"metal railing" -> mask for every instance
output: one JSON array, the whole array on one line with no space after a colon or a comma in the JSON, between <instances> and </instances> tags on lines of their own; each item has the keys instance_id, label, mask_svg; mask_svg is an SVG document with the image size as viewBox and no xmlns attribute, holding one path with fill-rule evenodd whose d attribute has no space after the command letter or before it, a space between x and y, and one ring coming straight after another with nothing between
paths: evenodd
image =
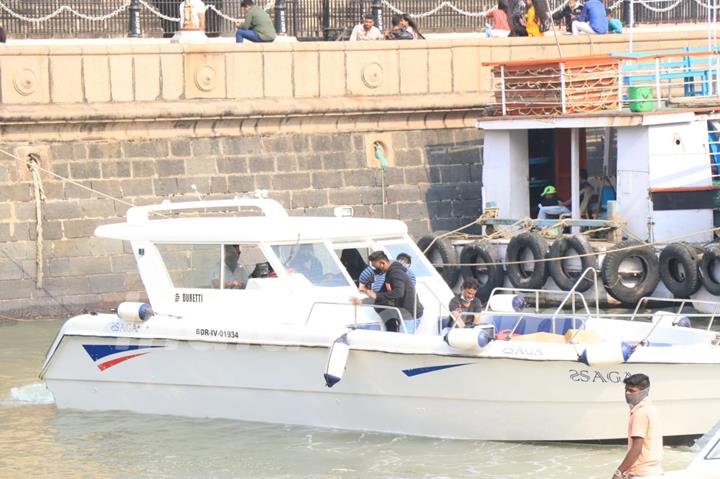
<instances>
[{"instance_id":1,"label":"metal railing","mask_svg":"<svg viewBox=\"0 0 720 479\"><path fill-rule=\"evenodd\" d=\"M179 0L0 0L0 22L11 38L92 38L123 37L128 35L131 8L139 9L139 27L144 37L170 37L178 29ZM284 8L288 35L295 36L302 40L331 40L347 38L352 27L360 21L363 15L370 14L384 19L383 26L387 26L392 14L407 13L417 18L421 32L432 33L479 31L487 25L485 13L496 6L496 0L268 0L258 0L258 4L274 16L278 8ZM708 9L702 0L684 1L668 11L652 7L652 0L634 5L634 23L691 23L708 21ZM231 36L234 30L234 20L242 17L239 0L205 0L209 7L206 22L206 30L209 36ZM615 16L625 18L624 23L628 24L629 0L618 0L611 5ZM551 9L556 10L564 4L564 0L549 0Z\"/></svg>"}]
</instances>

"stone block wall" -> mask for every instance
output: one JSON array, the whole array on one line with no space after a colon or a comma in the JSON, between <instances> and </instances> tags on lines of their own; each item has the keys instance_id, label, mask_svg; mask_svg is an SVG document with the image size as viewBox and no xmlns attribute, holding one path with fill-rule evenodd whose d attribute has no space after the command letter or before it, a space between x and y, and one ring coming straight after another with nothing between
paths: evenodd
<instances>
[{"instance_id":1,"label":"stone block wall","mask_svg":"<svg viewBox=\"0 0 720 479\"><path fill-rule=\"evenodd\" d=\"M260 189L268 190L269 196L280 201L292 214L331 215L334 206L352 205L356 216L386 217L405 220L413 235L455 228L473 221L481 212L482 132L472 128L410 130L390 133L303 133L267 136L175 137L134 141L118 140L0 144L0 242L0 313L8 316L31 315L69 315L85 309L112 307L125 300L143 300L144 293L127 243L93 237L95 226L122 220L130 204L141 205L169 199L223 198ZM30 150L40 157L40 166L50 172L41 175L45 198L42 207L43 286L37 289L35 198L32 179L24 162ZM373 141L381 141L391 164L382 178L381 169L371 153ZM385 202L383 207L383 182L385 186Z\"/></svg>"}]
</instances>

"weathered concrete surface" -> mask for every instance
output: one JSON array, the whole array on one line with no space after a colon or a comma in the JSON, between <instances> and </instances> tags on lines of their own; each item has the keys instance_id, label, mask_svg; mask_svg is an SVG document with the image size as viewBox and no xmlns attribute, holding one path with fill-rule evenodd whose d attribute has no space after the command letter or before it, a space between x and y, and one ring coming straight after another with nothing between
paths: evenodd
<instances>
[{"instance_id":1,"label":"weathered concrete surface","mask_svg":"<svg viewBox=\"0 0 720 479\"><path fill-rule=\"evenodd\" d=\"M491 39L413 42L273 44L269 45L203 45L11 46L0 51L0 315L70 314L84 308L109 307L123 300L143 299L143 291L126 245L92 237L96 225L121 220L129 204L146 204L168 198L196 198L192 185L204 196L217 198L262 188L296 214L328 214L335 205L353 205L357 214L379 216L382 206L379 170L372 153L372 143L382 142L391 161L385 180L387 187L386 216L406 220L414 234L457 227L473 220L481 209L482 134L473 127L491 96L491 79L484 61L557 56L554 40L550 37L541 39ZM36 221L32 180L24 163L28 153L36 153L45 172L42 177L46 199L42 208L44 289L36 288ZM559 37L566 56L623 50L626 37L564 37ZM707 40L703 32L636 34L636 49L700 46Z\"/></svg>"}]
</instances>

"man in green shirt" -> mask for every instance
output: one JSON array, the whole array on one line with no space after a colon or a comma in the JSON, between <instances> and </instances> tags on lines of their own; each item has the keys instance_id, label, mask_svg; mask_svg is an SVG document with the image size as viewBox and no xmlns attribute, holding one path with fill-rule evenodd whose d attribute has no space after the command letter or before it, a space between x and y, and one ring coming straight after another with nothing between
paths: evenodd
<instances>
[{"instance_id":1,"label":"man in green shirt","mask_svg":"<svg viewBox=\"0 0 720 479\"><path fill-rule=\"evenodd\" d=\"M254 5L253 0L244 0L240 3L245 16L245 23L239 24L236 33L236 42L241 43L246 39L255 42L272 42L276 36L276 32L270 17L264 10Z\"/></svg>"}]
</instances>

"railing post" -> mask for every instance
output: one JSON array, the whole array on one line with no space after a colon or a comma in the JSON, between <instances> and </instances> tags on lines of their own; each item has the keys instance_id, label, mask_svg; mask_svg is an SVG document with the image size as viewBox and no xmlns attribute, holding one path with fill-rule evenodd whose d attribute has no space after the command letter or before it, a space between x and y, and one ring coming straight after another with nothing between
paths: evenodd
<instances>
[{"instance_id":1,"label":"railing post","mask_svg":"<svg viewBox=\"0 0 720 479\"><path fill-rule=\"evenodd\" d=\"M505 78L505 69L504 65L501 65L500 69L501 73L501 102L502 114L503 116L507 115L506 102Z\"/></svg>"},{"instance_id":2,"label":"railing post","mask_svg":"<svg viewBox=\"0 0 720 479\"><path fill-rule=\"evenodd\" d=\"M136 38L142 35L140 23L140 9L139 0L131 0L129 8L129 18L128 37L132 37Z\"/></svg>"},{"instance_id":3,"label":"railing post","mask_svg":"<svg viewBox=\"0 0 720 479\"><path fill-rule=\"evenodd\" d=\"M372 13L375 23L376 27L382 32L384 30L384 26L382 10L382 0L372 0L371 9Z\"/></svg>"},{"instance_id":4,"label":"railing post","mask_svg":"<svg viewBox=\"0 0 720 479\"><path fill-rule=\"evenodd\" d=\"M287 35L286 6L286 0L275 0L275 16L274 21L276 33L279 35Z\"/></svg>"},{"instance_id":5,"label":"railing post","mask_svg":"<svg viewBox=\"0 0 720 479\"><path fill-rule=\"evenodd\" d=\"M324 40L328 40L330 31L330 7L329 0L322 0L322 34Z\"/></svg>"},{"instance_id":6,"label":"railing post","mask_svg":"<svg viewBox=\"0 0 720 479\"><path fill-rule=\"evenodd\" d=\"M657 97L657 108L660 109L662 105L661 97L660 76L660 62L659 58L655 58L655 86Z\"/></svg>"},{"instance_id":7,"label":"railing post","mask_svg":"<svg viewBox=\"0 0 720 479\"><path fill-rule=\"evenodd\" d=\"M560 70L561 102L561 110L564 115L566 112L565 77L565 67L564 63L560 63Z\"/></svg>"}]
</instances>

